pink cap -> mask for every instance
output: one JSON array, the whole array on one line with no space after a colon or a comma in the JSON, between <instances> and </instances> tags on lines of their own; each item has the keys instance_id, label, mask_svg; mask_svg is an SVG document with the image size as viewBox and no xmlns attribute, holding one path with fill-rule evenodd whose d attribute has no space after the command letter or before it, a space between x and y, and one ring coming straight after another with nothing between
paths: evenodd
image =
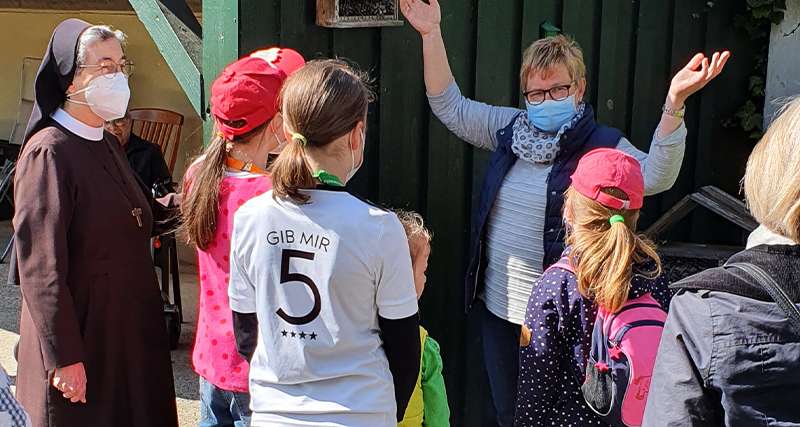
<instances>
[{"instance_id":1,"label":"pink cap","mask_svg":"<svg viewBox=\"0 0 800 427\"><path fill-rule=\"evenodd\" d=\"M633 157L619 150L607 148L601 148L590 151L581 158L575 171L572 176L572 187L581 194L609 208L617 210L630 210L639 209L643 206L644 188L644 182L640 163ZM628 196L629 200L620 199L601 191L608 188L617 188L621 190Z\"/></svg>"}]
</instances>

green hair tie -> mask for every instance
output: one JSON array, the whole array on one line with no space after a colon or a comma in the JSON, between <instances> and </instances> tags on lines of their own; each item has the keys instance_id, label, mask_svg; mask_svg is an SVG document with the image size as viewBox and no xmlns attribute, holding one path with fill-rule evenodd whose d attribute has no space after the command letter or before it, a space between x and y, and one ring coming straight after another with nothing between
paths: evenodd
<instances>
[{"instance_id":1,"label":"green hair tie","mask_svg":"<svg viewBox=\"0 0 800 427\"><path fill-rule=\"evenodd\" d=\"M621 215L617 214L610 217L609 222L612 225L616 223L623 223L625 222L625 218Z\"/></svg>"},{"instance_id":2,"label":"green hair tie","mask_svg":"<svg viewBox=\"0 0 800 427\"><path fill-rule=\"evenodd\" d=\"M292 133L292 140L296 140L300 142L303 146L306 146L308 144L307 140L302 134L298 133L294 132L296 133Z\"/></svg>"}]
</instances>

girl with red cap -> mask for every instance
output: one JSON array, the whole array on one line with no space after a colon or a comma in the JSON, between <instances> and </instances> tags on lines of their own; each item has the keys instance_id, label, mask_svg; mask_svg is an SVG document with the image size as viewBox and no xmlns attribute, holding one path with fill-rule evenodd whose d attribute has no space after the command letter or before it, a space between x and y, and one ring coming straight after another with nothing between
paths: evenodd
<instances>
[{"instance_id":1,"label":"girl with red cap","mask_svg":"<svg viewBox=\"0 0 800 427\"><path fill-rule=\"evenodd\" d=\"M211 109L217 133L202 155L189 169L184 180L183 226L190 242L197 246L200 283L200 298L196 336L192 359L194 369L200 377L201 411L200 427L225 426L245 427L249 422L248 362L237 350L228 298L230 236L234 211L251 198L271 189L271 180L266 171L270 154L278 153L285 144L282 119L277 107L278 96L285 80L305 64L303 57L292 49L272 48L256 52L227 66L213 84L211 90Z\"/></svg>"},{"instance_id":2,"label":"girl with red cap","mask_svg":"<svg viewBox=\"0 0 800 427\"><path fill-rule=\"evenodd\" d=\"M598 311L616 313L631 299L649 295L665 310L671 297L666 278L661 273L660 260L652 243L635 233L645 189L640 164L634 157L616 149L600 148L587 153L580 160L565 196L564 214L567 247L559 262L544 272L529 298L520 346L520 374L515 426L573 425L609 425L587 406L582 388L593 339L593 330Z\"/></svg>"}]
</instances>

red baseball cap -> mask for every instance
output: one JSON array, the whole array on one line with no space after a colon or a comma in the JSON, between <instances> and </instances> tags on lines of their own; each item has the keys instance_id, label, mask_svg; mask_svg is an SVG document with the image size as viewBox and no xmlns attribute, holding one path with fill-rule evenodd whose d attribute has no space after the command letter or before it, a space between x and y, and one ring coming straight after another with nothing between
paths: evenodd
<instances>
[{"instance_id":1,"label":"red baseball cap","mask_svg":"<svg viewBox=\"0 0 800 427\"><path fill-rule=\"evenodd\" d=\"M284 81L305 64L304 57L292 49L275 47L257 51L226 66L211 86L211 111L216 119L218 130L229 140L253 130L272 118L277 113L277 99ZM223 121L237 121L242 120L245 124L239 128L226 125Z\"/></svg>"},{"instance_id":2,"label":"red baseball cap","mask_svg":"<svg viewBox=\"0 0 800 427\"><path fill-rule=\"evenodd\" d=\"M575 171L572 176L572 187L581 194L609 208L617 210L628 210L639 209L643 206L644 182L640 164L637 159L619 150L607 148L601 148L590 151L581 158ZM600 191L608 188L617 188L621 190L628 196L629 200L624 200Z\"/></svg>"}]
</instances>

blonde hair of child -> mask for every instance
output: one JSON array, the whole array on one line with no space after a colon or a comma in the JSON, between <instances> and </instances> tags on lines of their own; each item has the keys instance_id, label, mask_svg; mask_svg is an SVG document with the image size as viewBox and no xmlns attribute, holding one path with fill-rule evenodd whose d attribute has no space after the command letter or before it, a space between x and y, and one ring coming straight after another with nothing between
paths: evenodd
<instances>
[{"instance_id":1,"label":"blonde hair of child","mask_svg":"<svg viewBox=\"0 0 800 427\"><path fill-rule=\"evenodd\" d=\"M412 260L422 251L425 246L430 245L432 238L432 233L425 226L422 216L416 212L403 210L394 211L403 226L408 240L409 248Z\"/></svg>"},{"instance_id":2,"label":"blonde hair of child","mask_svg":"<svg viewBox=\"0 0 800 427\"><path fill-rule=\"evenodd\" d=\"M566 243L571 247L570 262L575 266L579 292L585 297L593 300L600 306L614 313L627 301L633 272L633 265L651 260L655 262L656 268L650 272L641 272L653 279L661 274L661 263L653 243L634 232L639 216L639 210L618 210L610 209L570 188L565 195L565 212L570 220L572 228L568 233ZM602 190L615 197L626 200L628 196L619 189L611 188ZM621 215L625 221L611 223L610 218L615 215Z\"/></svg>"}]
</instances>

